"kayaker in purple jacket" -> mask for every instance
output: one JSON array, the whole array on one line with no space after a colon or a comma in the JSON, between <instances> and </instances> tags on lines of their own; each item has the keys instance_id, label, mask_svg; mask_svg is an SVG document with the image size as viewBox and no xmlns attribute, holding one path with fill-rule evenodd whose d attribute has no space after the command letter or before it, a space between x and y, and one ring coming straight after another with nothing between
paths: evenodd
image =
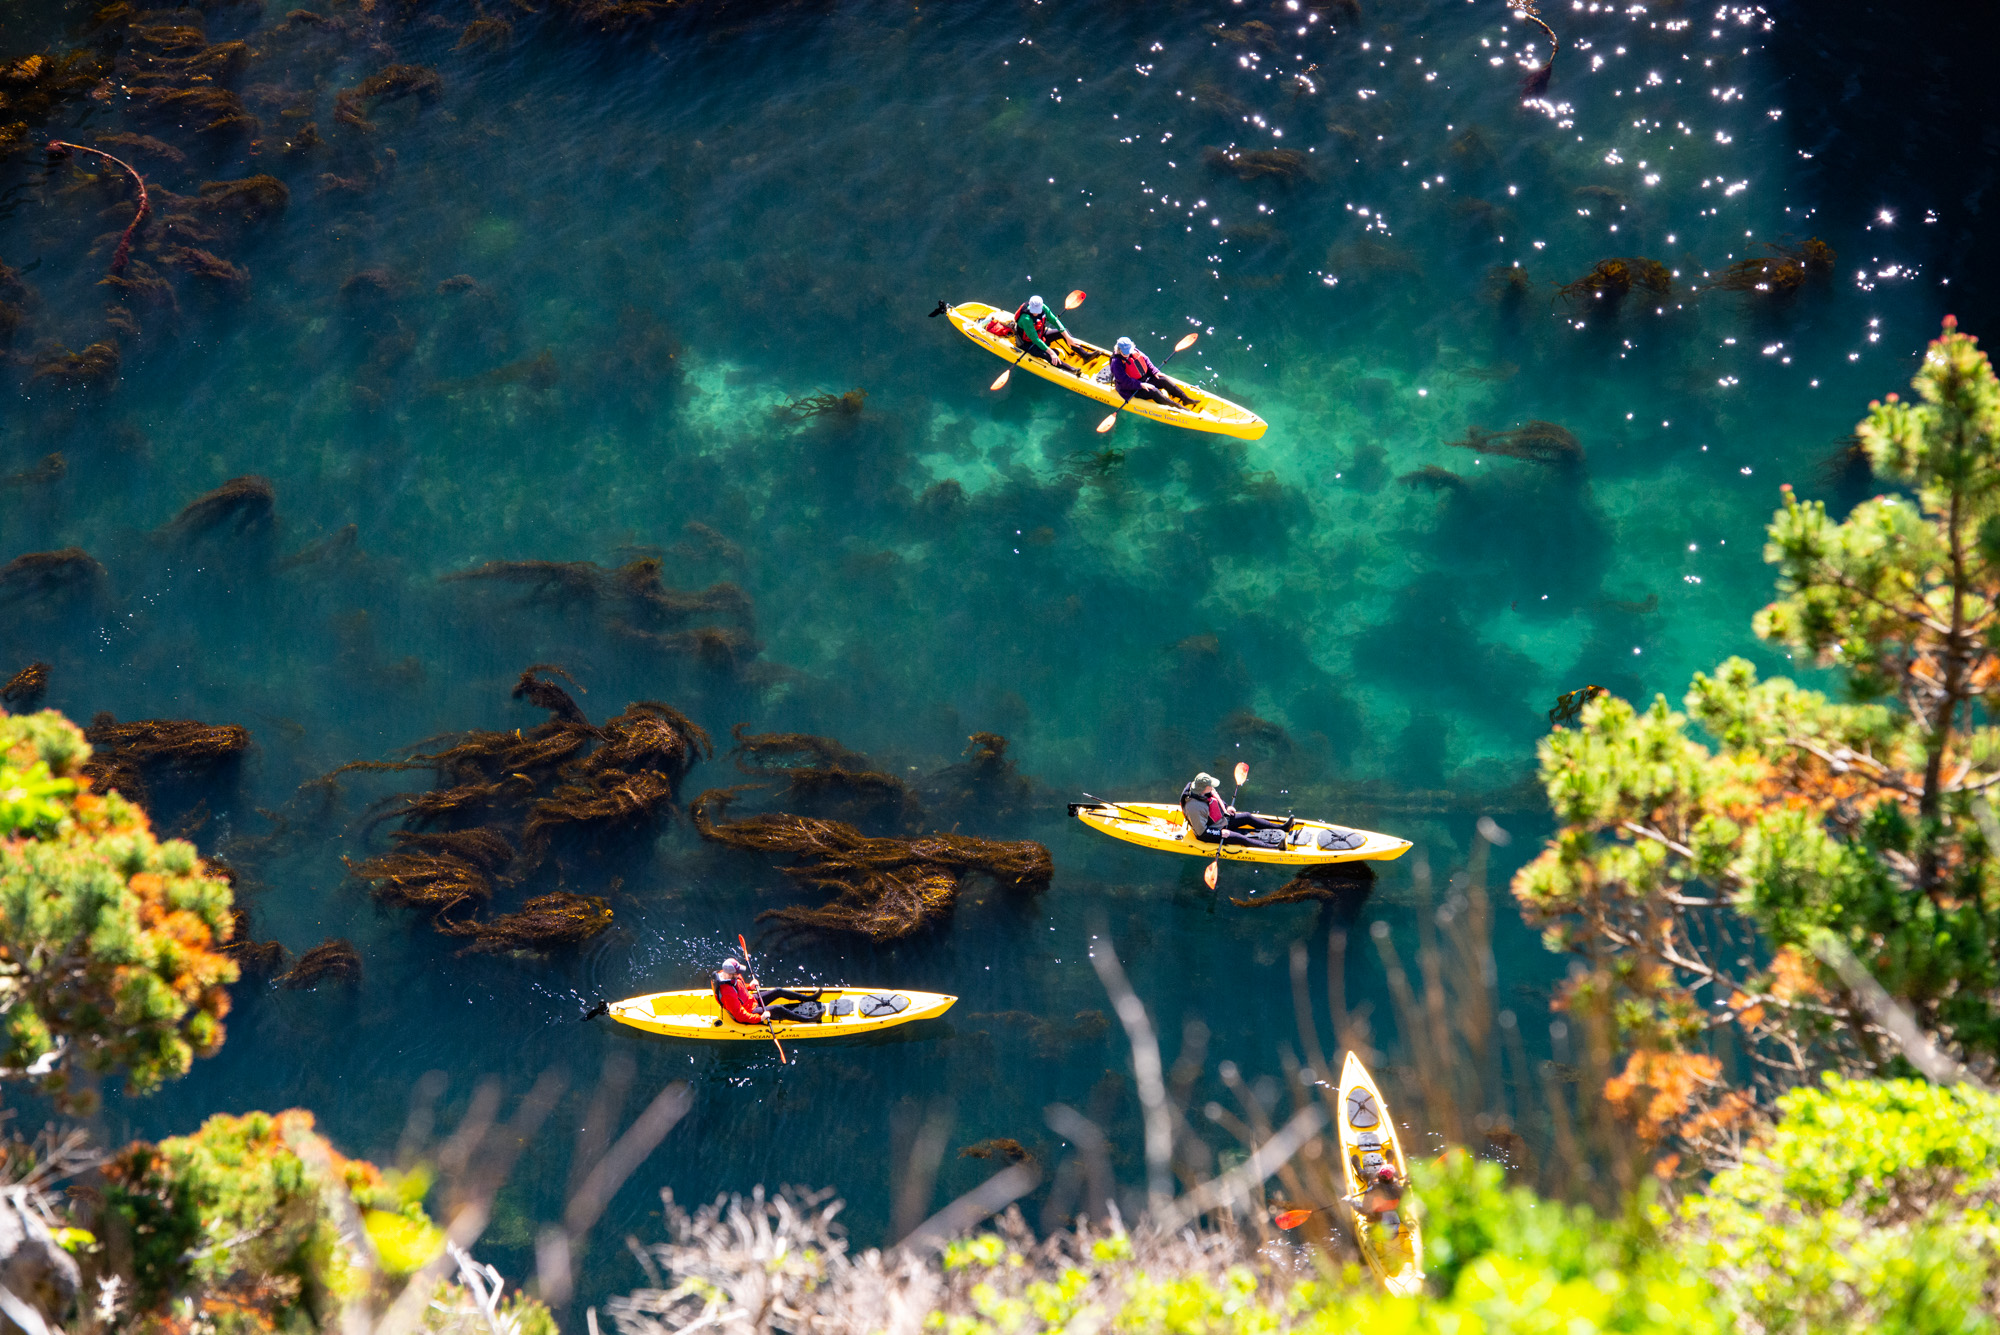
<instances>
[{"instance_id":1,"label":"kayaker in purple jacket","mask_svg":"<svg viewBox=\"0 0 2000 1335\"><path fill-rule=\"evenodd\" d=\"M1193 409L1196 401L1164 374L1142 353L1138 352L1132 338L1120 337L1116 343L1110 366L1114 386L1123 398L1142 397L1166 406Z\"/></svg>"}]
</instances>

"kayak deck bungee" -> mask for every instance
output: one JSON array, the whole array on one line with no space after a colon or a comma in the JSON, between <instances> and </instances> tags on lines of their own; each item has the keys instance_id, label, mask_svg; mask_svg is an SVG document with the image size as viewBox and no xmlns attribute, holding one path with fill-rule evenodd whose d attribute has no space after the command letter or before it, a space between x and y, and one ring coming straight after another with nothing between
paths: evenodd
<instances>
[{"instance_id":1,"label":"kayak deck bungee","mask_svg":"<svg viewBox=\"0 0 2000 1335\"><path fill-rule=\"evenodd\" d=\"M1385 1164L1394 1170L1400 1183L1408 1184L1408 1165L1396 1130L1377 1086L1357 1056L1351 1050L1346 1056L1340 1080L1339 1128L1342 1145L1342 1169L1350 1203L1361 1196L1377 1171ZM1368 1264L1392 1295L1421 1296L1424 1283L1421 1230L1407 1195L1398 1210L1398 1228L1395 1238L1388 1237L1386 1226L1353 1209L1356 1242Z\"/></svg>"},{"instance_id":2,"label":"kayak deck bungee","mask_svg":"<svg viewBox=\"0 0 2000 1335\"><path fill-rule=\"evenodd\" d=\"M774 1034L782 1041L842 1037L872 1032L943 1015L957 1001L957 996L900 989L850 987L826 988L819 1000L826 1013L817 1023L776 1018L769 1024L746 1025L725 1014L710 988L651 993L609 1003L608 1014L617 1022L651 1033L704 1041L769 1041Z\"/></svg>"},{"instance_id":3,"label":"kayak deck bungee","mask_svg":"<svg viewBox=\"0 0 2000 1335\"><path fill-rule=\"evenodd\" d=\"M1397 859L1412 846L1409 841L1388 835L1299 818L1295 830L1283 836L1283 847L1226 846L1193 838L1178 804L1134 802L1090 802L1069 804L1069 814L1094 829L1118 839L1152 849L1208 859L1302 866Z\"/></svg>"},{"instance_id":4,"label":"kayak deck bungee","mask_svg":"<svg viewBox=\"0 0 2000 1335\"><path fill-rule=\"evenodd\" d=\"M1164 405L1136 395L1127 403L1111 381L1109 369L1111 352L1070 335L1083 358L1064 349L1052 348L1064 360L1064 369L1058 369L1037 354L1021 358L1022 349L1010 335L998 334L986 328L987 321L995 315L1011 323L1013 312L976 302L946 307L953 324L975 343L1024 370L1115 409L1124 403L1126 411L1169 425L1252 440L1262 437L1268 425L1262 418L1239 405L1184 381L1174 381L1195 403L1193 410Z\"/></svg>"}]
</instances>

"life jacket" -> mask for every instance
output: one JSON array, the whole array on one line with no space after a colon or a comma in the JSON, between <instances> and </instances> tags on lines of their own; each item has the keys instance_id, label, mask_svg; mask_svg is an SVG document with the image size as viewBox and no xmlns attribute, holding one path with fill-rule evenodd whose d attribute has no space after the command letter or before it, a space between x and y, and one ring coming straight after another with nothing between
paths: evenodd
<instances>
[{"instance_id":1,"label":"life jacket","mask_svg":"<svg viewBox=\"0 0 2000 1335\"><path fill-rule=\"evenodd\" d=\"M762 1024L762 1020L746 986L739 977L718 970L713 976L712 983L714 994L719 1005L725 1013L740 1023L749 1024Z\"/></svg>"},{"instance_id":2,"label":"life jacket","mask_svg":"<svg viewBox=\"0 0 2000 1335\"><path fill-rule=\"evenodd\" d=\"M1033 323L1036 333L1046 341L1046 319L1047 313L1046 306L1042 315L1033 315L1027 314L1027 306L1024 302L1016 311L1014 317L1015 325L1017 332L1024 317Z\"/></svg>"},{"instance_id":3,"label":"life jacket","mask_svg":"<svg viewBox=\"0 0 2000 1335\"><path fill-rule=\"evenodd\" d=\"M1197 794L1192 781L1183 790L1180 804L1191 833L1198 837L1211 827L1212 813L1209 798L1206 794Z\"/></svg>"},{"instance_id":4,"label":"life jacket","mask_svg":"<svg viewBox=\"0 0 2000 1335\"><path fill-rule=\"evenodd\" d=\"M1134 382L1143 381L1157 369L1144 354L1136 351L1128 356L1123 354L1113 355L1114 375Z\"/></svg>"}]
</instances>

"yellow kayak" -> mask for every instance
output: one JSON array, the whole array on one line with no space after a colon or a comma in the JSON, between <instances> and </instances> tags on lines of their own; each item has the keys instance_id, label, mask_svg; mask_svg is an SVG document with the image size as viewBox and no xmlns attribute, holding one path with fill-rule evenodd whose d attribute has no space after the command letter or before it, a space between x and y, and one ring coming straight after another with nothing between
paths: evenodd
<instances>
[{"instance_id":1,"label":"yellow kayak","mask_svg":"<svg viewBox=\"0 0 2000 1335\"><path fill-rule=\"evenodd\" d=\"M1123 841L1158 850L1205 858L1300 866L1397 859L1412 846L1410 841L1379 833L1298 818L1296 829L1280 837L1273 831L1273 847L1222 846L1193 838L1178 804L1132 802L1122 803L1091 802L1070 804L1068 813L1092 828Z\"/></svg>"},{"instance_id":2,"label":"yellow kayak","mask_svg":"<svg viewBox=\"0 0 2000 1335\"><path fill-rule=\"evenodd\" d=\"M705 1041L769 1041L773 1033L782 1040L845 1037L941 1016L956 1002L957 996L906 990L849 987L826 989L822 996L823 1016L817 1023L774 1018L770 1025L745 1025L726 1015L709 988L669 991L638 996L610 1003L609 1015L618 1022L651 1033Z\"/></svg>"},{"instance_id":3,"label":"yellow kayak","mask_svg":"<svg viewBox=\"0 0 2000 1335\"><path fill-rule=\"evenodd\" d=\"M1075 343L1085 354L1082 360L1064 350L1065 369L1058 369L1037 355L1021 359L1021 350L1010 334L994 333L986 325L995 315L1011 324L1013 313L976 302L946 307L952 321L969 339L1011 363L1019 359L1019 368L1116 409L1123 399L1112 383L1109 370L1110 352L1075 338ZM1194 410L1167 406L1136 396L1124 406L1128 412L1169 425L1252 440L1262 437L1268 426L1265 421L1243 407L1186 382L1175 381L1198 404Z\"/></svg>"},{"instance_id":4,"label":"yellow kayak","mask_svg":"<svg viewBox=\"0 0 2000 1335\"><path fill-rule=\"evenodd\" d=\"M1340 1082L1339 1129L1343 1148L1342 1165L1350 1205L1359 1199L1381 1166L1390 1166L1405 1185L1408 1181L1408 1167L1396 1130L1377 1085L1352 1051L1346 1055ZM1386 1226L1352 1209L1356 1242L1368 1264L1394 1296L1420 1296L1423 1290L1421 1227L1406 1197L1400 1210L1395 1238L1388 1237Z\"/></svg>"}]
</instances>

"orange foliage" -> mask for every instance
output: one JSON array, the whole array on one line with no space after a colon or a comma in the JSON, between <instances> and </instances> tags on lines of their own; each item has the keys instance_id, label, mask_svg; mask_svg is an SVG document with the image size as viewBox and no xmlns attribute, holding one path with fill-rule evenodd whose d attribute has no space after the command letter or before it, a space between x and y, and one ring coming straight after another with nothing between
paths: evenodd
<instances>
[{"instance_id":1,"label":"orange foliage","mask_svg":"<svg viewBox=\"0 0 2000 1335\"><path fill-rule=\"evenodd\" d=\"M1605 1097L1624 1115L1635 1120L1640 1136L1649 1141L1657 1141L1687 1113L1696 1094L1717 1084L1722 1065L1717 1058L1704 1054L1642 1049L1631 1054L1622 1073L1605 1081Z\"/></svg>"},{"instance_id":2,"label":"orange foliage","mask_svg":"<svg viewBox=\"0 0 2000 1335\"><path fill-rule=\"evenodd\" d=\"M1809 1000L1825 1000L1827 995L1816 979L1813 963L1794 947L1787 946L1780 949L1773 957L1770 968L1772 982L1771 994L1780 1001Z\"/></svg>"}]
</instances>

